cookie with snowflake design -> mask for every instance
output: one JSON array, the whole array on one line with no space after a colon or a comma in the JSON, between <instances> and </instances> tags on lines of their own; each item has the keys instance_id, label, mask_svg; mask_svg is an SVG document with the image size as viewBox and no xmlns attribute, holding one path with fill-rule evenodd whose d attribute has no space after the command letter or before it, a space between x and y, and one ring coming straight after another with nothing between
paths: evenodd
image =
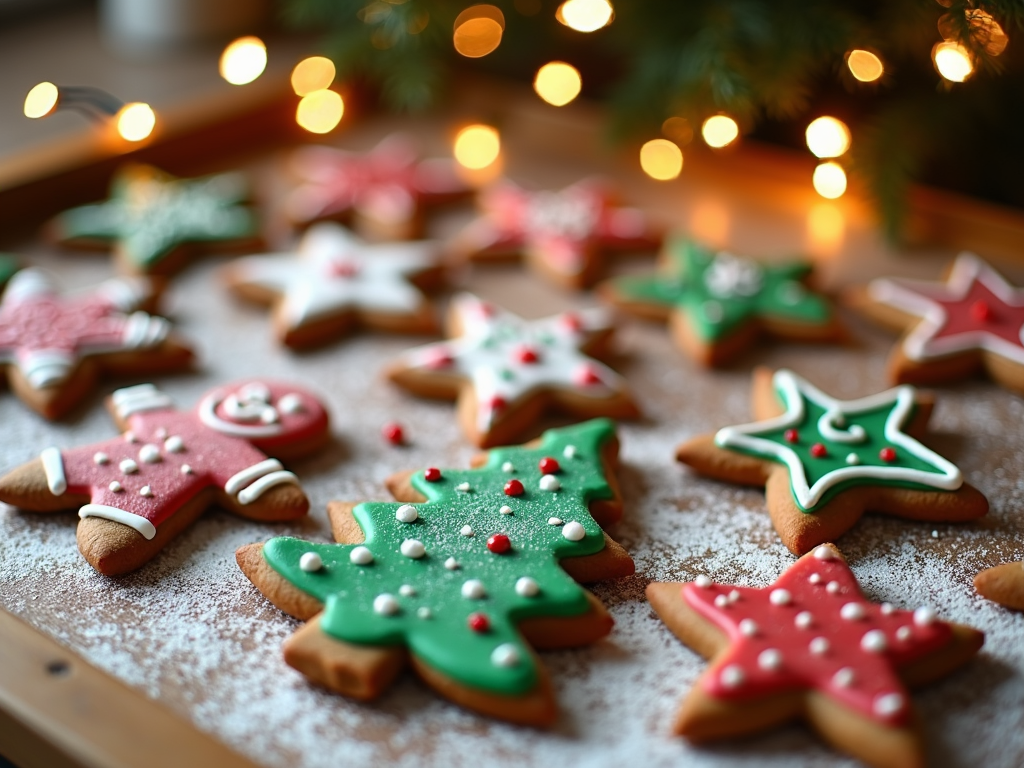
<instances>
[{"instance_id":1,"label":"cookie with snowflake design","mask_svg":"<svg viewBox=\"0 0 1024 768\"><path fill-rule=\"evenodd\" d=\"M182 270L195 254L255 247L260 242L259 229L254 212L243 204L249 195L247 183L241 174L231 173L192 179L179 179L150 166L134 164L123 168L114 176L109 200L68 210L53 219L48 227L51 238L68 247L113 250L120 271L129 274L170 275Z\"/></svg>"},{"instance_id":2,"label":"cookie with snowflake design","mask_svg":"<svg viewBox=\"0 0 1024 768\"><path fill-rule=\"evenodd\" d=\"M601 524L618 518L621 507L611 473L617 452L614 424L605 419L548 431L533 444L491 450L481 466L465 470L437 469L399 475L388 481L399 502L331 503L328 511L337 544L320 544L287 537L238 549L239 566L260 591L281 610L308 623L285 643L285 661L314 682L358 700L378 697L408 662L426 683L451 700L483 714L520 724L546 727L557 717L552 687L535 651L588 645L609 633L613 621L599 602L576 582L623 577L634 573L632 559L602 531Z\"/></svg>"},{"instance_id":3,"label":"cookie with snowflake design","mask_svg":"<svg viewBox=\"0 0 1024 768\"><path fill-rule=\"evenodd\" d=\"M592 178L558 191L528 191L506 180L482 192L479 199L480 215L455 238L451 249L458 259L479 262L501 261L523 257L529 267L557 284L572 288L584 288L594 284L604 273L603 260L607 254L654 250L660 245L660 235L644 213L637 209L619 206L605 184Z\"/></svg>"},{"instance_id":4,"label":"cookie with snowflake design","mask_svg":"<svg viewBox=\"0 0 1024 768\"><path fill-rule=\"evenodd\" d=\"M986 263L972 253L959 254L949 269L944 282L889 278L876 279L864 289L849 292L849 301L869 317L904 334L891 353L888 362L888 375L893 382L916 384L938 383L961 379L983 372L1007 388L1024 395L1024 289L1015 288Z\"/></svg>"},{"instance_id":5,"label":"cookie with snowflake design","mask_svg":"<svg viewBox=\"0 0 1024 768\"><path fill-rule=\"evenodd\" d=\"M666 244L658 272L648 276L624 276L601 284L599 293L605 301L631 314L656 321L668 321L672 335L680 349L702 365L717 366L726 364L751 347L762 335L790 341L817 342L836 342L844 339L844 332L827 300L813 291L807 283L813 269L806 262L763 263L725 251L713 252L684 239L676 238Z\"/></svg>"},{"instance_id":6,"label":"cookie with snowflake design","mask_svg":"<svg viewBox=\"0 0 1024 768\"><path fill-rule=\"evenodd\" d=\"M210 506L215 504L248 519L263 521L291 520L306 514L309 503L294 474L284 470L278 458L292 459L320 449L328 437L328 416L316 396L292 384L252 380L219 387L206 395L191 414L177 410L170 397L148 384L115 391L107 404L123 435L101 442L69 449L45 448L38 458L0 476L0 501L31 511L48 512L77 509L80 520L77 532L79 550L96 571L109 575L124 574L145 564Z\"/></svg>"},{"instance_id":7,"label":"cookie with snowflake design","mask_svg":"<svg viewBox=\"0 0 1024 768\"><path fill-rule=\"evenodd\" d=\"M529 322L467 293L453 298L449 318L449 340L409 350L386 370L390 380L420 396L457 400L458 421L469 438L480 448L504 444L523 437L549 408L581 419L599 416L630 418L639 414L622 377L594 358L607 354L613 329L610 319L601 309L572 312Z\"/></svg>"},{"instance_id":8,"label":"cookie with snowflake design","mask_svg":"<svg viewBox=\"0 0 1024 768\"><path fill-rule=\"evenodd\" d=\"M798 555L849 530L865 512L876 512L918 521L953 522L974 520L988 512L988 502L979 491L965 482L959 468L920 442L934 405L931 397L905 385L862 399L843 401L832 398L790 371L755 370L753 400L756 422L720 429L716 434L696 437L677 448L677 458L707 477L765 487L769 514L785 546Z\"/></svg>"},{"instance_id":9,"label":"cookie with snowflake design","mask_svg":"<svg viewBox=\"0 0 1024 768\"><path fill-rule=\"evenodd\" d=\"M834 545L822 544L790 566L775 583L762 589L720 584L704 576L685 584L650 583L647 596L660 618L684 643L711 661L710 665L685 698L672 730L696 743L734 739L803 719L832 745L877 768L921 768L925 763L923 736L907 690L941 678L969 661L983 645L984 635L971 627L940 621L929 607L906 611L888 603L877 604L866 599L848 565Z\"/></svg>"},{"instance_id":10,"label":"cookie with snowflake design","mask_svg":"<svg viewBox=\"0 0 1024 768\"><path fill-rule=\"evenodd\" d=\"M12 276L0 301L0 362L6 369L7 380L12 390L31 408L50 420L61 417L87 396L101 374L116 375L150 374L189 368L194 358L191 349L171 332L170 322L145 312L156 308L161 290L147 277L113 278L93 288L66 295L60 293L50 275L38 269L25 269Z\"/></svg>"}]
</instances>

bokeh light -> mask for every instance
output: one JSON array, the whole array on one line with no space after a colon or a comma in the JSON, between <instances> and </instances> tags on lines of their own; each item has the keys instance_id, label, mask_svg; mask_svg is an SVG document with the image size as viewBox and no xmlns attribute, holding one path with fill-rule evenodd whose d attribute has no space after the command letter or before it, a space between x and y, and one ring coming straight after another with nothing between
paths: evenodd
<instances>
[{"instance_id":1,"label":"bokeh light","mask_svg":"<svg viewBox=\"0 0 1024 768\"><path fill-rule=\"evenodd\" d=\"M813 176L813 186L818 194L828 199L835 199L840 197L845 193L847 186L847 178L844 169L836 162L830 161L819 164L815 169Z\"/></svg>"},{"instance_id":2,"label":"bokeh light","mask_svg":"<svg viewBox=\"0 0 1024 768\"><path fill-rule=\"evenodd\" d=\"M305 96L315 91L327 89L334 81L336 70L334 63L330 59L320 56L313 56L304 59L294 66L291 76L291 85L297 96Z\"/></svg>"},{"instance_id":3,"label":"bokeh light","mask_svg":"<svg viewBox=\"0 0 1024 768\"><path fill-rule=\"evenodd\" d=\"M44 81L33 87L26 96L24 104L24 112L25 116L33 119L45 117L55 110L59 97L59 91L53 83Z\"/></svg>"},{"instance_id":4,"label":"bokeh light","mask_svg":"<svg viewBox=\"0 0 1024 768\"><path fill-rule=\"evenodd\" d=\"M242 85L252 82L262 74L267 64L267 53L265 45L259 38L252 36L247 36L235 40L225 47L220 59L219 70L222 78L233 85Z\"/></svg>"},{"instance_id":5,"label":"bokeh light","mask_svg":"<svg viewBox=\"0 0 1024 768\"><path fill-rule=\"evenodd\" d=\"M612 19L613 13L613 8L609 0L567 0L557 9L556 18L563 24L577 31L588 33L602 28L608 25Z\"/></svg>"},{"instance_id":6,"label":"bokeh light","mask_svg":"<svg viewBox=\"0 0 1024 768\"><path fill-rule=\"evenodd\" d=\"M671 141L659 138L648 141L640 149L640 164L645 173L652 178L658 180L669 180L677 178L680 174L683 166L683 154L679 147Z\"/></svg>"},{"instance_id":7,"label":"bokeh light","mask_svg":"<svg viewBox=\"0 0 1024 768\"><path fill-rule=\"evenodd\" d=\"M124 139L131 142L141 141L149 137L152 133L156 123L156 116L153 110L148 104L139 102L127 103L120 109L115 119L118 134Z\"/></svg>"},{"instance_id":8,"label":"bokeh light","mask_svg":"<svg viewBox=\"0 0 1024 768\"><path fill-rule=\"evenodd\" d=\"M666 118L662 125L662 132L664 136L680 146L684 146L691 142L693 138L693 130L688 120L677 116Z\"/></svg>"},{"instance_id":9,"label":"bokeh light","mask_svg":"<svg viewBox=\"0 0 1024 768\"><path fill-rule=\"evenodd\" d=\"M849 130L843 122L833 117L824 116L816 119L807 126L806 133L807 146L814 155L820 158L832 158L841 156L849 149L851 138Z\"/></svg>"},{"instance_id":10,"label":"bokeh light","mask_svg":"<svg viewBox=\"0 0 1024 768\"><path fill-rule=\"evenodd\" d=\"M457 52L468 58L477 58L485 56L495 50L500 45L505 25L504 14L494 5L475 5L462 11L456 19L454 26L453 44Z\"/></svg>"},{"instance_id":11,"label":"bokeh light","mask_svg":"<svg viewBox=\"0 0 1024 768\"><path fill-rule=\"evenodd\" d=\"M303 128L311 133L322 134L328 133L338 125L344 113L344 102L341 96L335 91L324 89L307 94L301 98L296 113L296 122Z\"/></svg>"},{"instance_id":12,"label":"bokeh light","mask_svg":"<svg viewBox=\"0 0 1024 768\"><path fill-rule=\"evenodd\" d=\"M735 120L725 115L715 115L706 119L702 126L702 137L707 144L714 148L722 148L732 144L739 136L739 127Z\"/></svg>"},{"instance_id":13,"label":"bokeh light","mask_svg":"<svg viewBox=\"0 0 1024 768\"><path fill-rule=\"evenodd\" d=\"M947 41L936 45L933 49L932 55L934 64L937 70L942 77L952 82L963 82L973 73L973 64L967 50L957 42Z\"/></svg>"},{"instance_id":14,"label":"bokeh light","mask_svg":"<svg viewBox=\"0 0 1024 768\"><path fill-rule=\"evenodd\" d=\"M494 163L499 157L501 145L498 131L490 126L477 124L464 127L456 136L453 148L454 157L459 164L469 169L482 169Z\"/></svg>"},{"instance_id":15,"label":"bokeh light","mask_svg":"<svg viewBox=\"0 0 1024 768\"><path fill-rule=\"evenodd\" d=\"M544 65L537 72L534 83L534 88L538 95L546 102L555 106L562 106L569 103L579 95L582 85L581 75L576 68L564 62L555 61Z\"/></svg>"},{"instance_id":16,"label":"bokeh light","mask_svg":"<svg viewBox=\"0 0 1024 768\"><path fill-rule=\"evenodd\" d=\"M873 82L879 79L884 73L884 67L878 56L869 51L861 49L855 49L848 54L846 63L854 78L862 82Z\"/></svg>"},{"instance_id":17,"label":"bokeh light","mask_svg":"<svg viewBox=\"0 0 1024 768\"><path fill-rule=\"evenodd\" d=\"M807 248L813 256L826 257L835 255L840 251L843 244L845 233L845 216L835 203L821 201L812 206L808 212L807 221Z\"/></svg>"}]
</instances>

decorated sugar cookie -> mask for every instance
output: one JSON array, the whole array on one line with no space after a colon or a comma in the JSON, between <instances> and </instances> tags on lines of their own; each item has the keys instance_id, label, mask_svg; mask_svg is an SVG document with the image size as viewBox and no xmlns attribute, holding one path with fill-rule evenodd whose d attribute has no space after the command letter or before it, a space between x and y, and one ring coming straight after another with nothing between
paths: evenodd
<instances>
[{"instance_id":1,"label":"decorated sugar cookie","mask_svg":"<svg viewBox=\"0 0 1024 768\"><path fill-rule=\"evenodd\" d=\"M342 226L331 223L319 223L306 232L294 253L260 255L235 260L224 269L224 280L236 294L251 301L273 305L275 335L284 344L296 348L313 346L338 338L356 325L393 332L430 332L436 329L435 309L419 288L435 287L443 277L436 256L436 246L428 241L369 244L359 239Z\"/></svg>"},{"instance_id":2,"label":"decorated sugar cookie","mask_svg":"<svg viewBox=\"0 0 1024 768\"><path fill-rule=\"evenodd\" d=\"M753 399L756 422L722 429L715 434L695 438L677 448L677 459L708 477L766 487L768 511L785 546L800 555L819 544L837 538L856 523L864 512L877 512L913 520L950 522L974 520L988 512L986 497L966 482L956 466L917 440L925 430L933 405L931 398L906 385L858 400L842 401L829 396L788 370L772 372L764 368L755 370Z\"/></svg>"},{"instance_id":3,"label":"decorated sugar cookie","mask_svg":"<svg viewBox=\"0 0 1024 768\"><path fill-rule=\"evenodd\" d=\"M531 268L558 284L573 288L583 288L591 285L604 274L603 258L607 253L651 250L658 247L661 239L646 216L637 209L618 206L604 184L590 178L559 191L527 191L506 180L480 194L481 215L455 239L454 249L459 256L474 261L491 261L523 256Z\"/></svg>"},{"instance_id":4,"label":"decorated sugar cookie","mask_svg":"<svg viewBox=\"0 0 1024 768\"><path fill-rule=\"evenodd\" d=\"M803 261L778 264L763 263L725 251L713 252L678 237L666 244L660 270L652 276L625 276L605 283L598 289L604 299L627 312L654 320L667 320L678 347L705 367L726 364L751 346L763 335L789 340L808 341L837 341L843 338L843 332L828 302L806 286L812 267Z\"/></svg>"},{"instance_id":5,"label":"decorated sugar cookie","mask_svg":"<svg viewBox=\"0 0 1024 768\"><path fill-rule=\"evenodd\" d=\"M37 269L25 269L13 275L0 301L0 363L4 364L11 389L31 408L50 420L61 417L83 399L95 384L98 372L124 375L186 369L194 359L191 350L171 332L168 321L148 314L142 309L155 309L160 293L147 278L115 278L87 291L69 295L59 293L50 275Z\"/></svg>"},{"instance_id":6,"label":"decorated sugar cookie","mask_svg":"<svg viewBox=\"0 0 1024 768\"><path fill-rule=\"evenodd\" d=\"M212 504L216 504L246 518L263 521L289 520L306 515L309 503L294 474L285 470L277 458L291 459L322 447L328 436L328 417L322 405L312 393L294 385L253 380L220 387L207 394L191 414L178 411L169 397L150 384L115 391L108 404L123 436L73 449L47 448L34 460L0 477L0 501L29 510L44 512L79 509L78 543L81 553L96 570L111 576L135 570L147 562Z\"/></svg>"},{"instance_id":7,"label":"decorated sugar cookie","mask_svg":"<svg viewBox=\"0 0 1024 768\"><path fill-rule=\"evenodd\" d=\"M113 249L120 270L126 273L169 275L181 270L195 253L251 247L259 242L259 231L254 213L242 204L248 197L247 183L241 174L232 173L193 179L177 179L153 167L134 164L125 167L114 177L109 201L69 209L53 219L50 228L51 236L60 243L73 247Z\"/></svg>"},{"instance_id":8,"label":"decorated sugar cookie","mask_svg":"<svg viewBox=\"0 0 1024 768\"><path fill-rule=\"evenodd\" d=\"M605 419L546 432L535 444L491 450L474 470L431 469L394 476L387 484L400 503L331 503L329 513L337 544L321 544L286 537L241 548L236 555L243 572L279 609L308 622L284 645L285 660L314 682L354 698L367 701L381 695L408 660L426 683L456 703L487 715L520 724L544 726L556 719L556 708L550 682L534 651L587 645L608 634L613 622L600 603L576 583L632 575L633 561L600 528L618 519L622 510L611 474L618 448L613 425Z\"/></svg>"},{"instance_id":9,"label":"decorated sugar cookie","mask_svg":"<svg viewBox=\"0 0 1024 768\"><path fill-rule=\"evenodd\" d=\"M964 378L983 371L1008 389L1024 394L1024 291L1013 286L981 259L971 253L962 253L952 265L944 283L916 280L887 278L875 280L863 291L850 293L851 302L872 318L894 329L904 331L904 336L891 353L888 363L888 373L893 382L919 384L941 382Z\"/></svg>"},{"instance_id":10,"label":"decorated sugar cookie","mask_svg":"<svg viewBox=\"0 0 1024 768\"><path fill-rule=\"evenodd\" d=\"M639 414L622 377L589 355L605 355L614 328L602 310L587 310L528 322L468 293L454 297L450 311L449 329L451 340L409 350L389 367L387 374L392 381L418 395L458 400L458 419L468 437L481 448L520 440L548 407L582 418L605 416L628 418Z\"/></svg>"},{"instance_id":11,"label":"decorated sugar cookie","mask_svg":"<svg viewBox=\"0 0 1024 768\"><path fill-rule=\"evenodd\" d=\"M651 583L646 593L657 614L682 641L712 662L684 700L672 729L697 743L733 739L803 719L835 747L879 768L919 768L924 765L923 738L907 690L943 677L971 659L983 644L984 634L970 627L939 621L929 607L906 610L867 601L839 550L824 543L789 567L775 583L763 589L719 584L704 576L685 584Z\"/></svg>"},{"instance_id":12,"label":"decorated sugar cookie","mask_svg":"<svg viewBox=\"0 0 1024 768\"><path fill-rule=\"evenodd\" d=\"M291 155L289 166L298 183L285 202L289 220L301 226L323 219L352 219L357 230L385 239L407 239L422 235L425 208L469 195L471 189L458 177L454 160L442 158L421 159L411 138L402 134L392 134L368 152L352 152L324 146L309 146L296 151Z\"/></svg>"}]
</instances>

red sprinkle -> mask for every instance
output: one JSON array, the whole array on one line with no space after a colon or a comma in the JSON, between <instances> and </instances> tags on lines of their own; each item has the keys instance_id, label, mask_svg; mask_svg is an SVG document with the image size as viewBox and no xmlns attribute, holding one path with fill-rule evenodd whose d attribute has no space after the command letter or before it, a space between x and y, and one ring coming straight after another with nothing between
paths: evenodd
<instances>
[{"instance_id":1,"label":"red sprinkle","mask_svg":"<svg viewBox=\"0 0 1024 768\"><path fill-rule=\"evenodd\" d=\"M511 543L509 537L504 534L495 534L488 538L487 543L487 547L492 553L499 554L503 554L511 549Z\"/></svg>"},{"instance_id":2,"label":"red sprinkle","mask_svg":"<svg viewBox=\"0 0 1024 768\"><path fill-rule=\"evenodd\" d=\"M539 357L536 351L530 347L524 346L516 350L515 357L517 361L526 364L531 364L538 361Z\"/></svg>"},{"instance_id":3,"label":"red sprinkle","mask_svg":"<svg viewBox=\"0 0 1024 768\"><path fill-rule=\"evenodd\" d=\"M889 463L894 462L897 458L897 454L895 449L891 447L884 447L879 452L879 458L883 461Z\"/></svg>"},{"instance_id":4,"label":"red sprinkle","mask_svg":"<svg viewBox=\"0 0 1024 768\"><path fill-rule=\"evenodd\" d=\"M561 315L561 323L567 328L572 331L579 331L582 326L582 322L577 314L568 312Z\"/></svg>"},{"instance_id":5,"label":"red sprinkle","mask_svg":"<svg viewBox=\"0 0 1024 768\"><path fill-rule=\"evenodd\" d=\"M472 631L479 633L483 633L488 631L490 627L490 622L487 616L482 613L471 613L467 619L467 624Z\"/></svg>"},{"instance_id":6,"label":"red sprinkle","mask_svg":"<svg viewBox=\"0 0 1024 768\"><path fill-rule=\"evenodd\" d=\"M539 469L542 474L554 474L560 470L560 466L556 459L549 457L544 457L539 462Z\"/></svg>"},{"instance_id":7,"label":"red sprinkle","mask_svg":"<svg viewBox=\"0 0 1024 768\"><path fill-rule=\"evenodd\" d=\"M436 350L431 353L425 363L426 367L433 369L440 369L450 366L453 360L451 356L447 351L441 350Z\"/></svg>"},{"instance_id":8,"label":"red sprinkle","mask_svg":"<svg viewBox=\"0 0 1024 768\"><path fill-rule=\"evenodd\" d=\"M358 264L350 261L337 261L332 264L330 269L334 276L350 278L359 274L360 269Z\"/></svg>"},{"instance_id":9,"label":"red sprinkle","mask_svg":"<svg viewBox=\"0 0 1024 768\"><path fill-rule=\"evenodd\" d=\"M518 496L522 495L524 491L524 487L521 481L517 479L511 479L504 484L504 493L509 496Z\"/></svg>"},{"instance_id":10,"label":"red sprinkle","mask_svg":"<svg viewBox=\"0 0 1024 768\"><path fill-rule=\"evenodd\" d=\"M429 482L436 482L442 479L441 469L434 467L425 469L423 475L425 480Z\"/></svg>"},{"instance_id":11,"label":"red sprinkle","mask_svg":"<svg viewBox=\"0 0 1024 768\"><path fill-rule=\"evenodd\" d=\"M498 396L494 396L488 401L488 405L491 411L497 411L501 410L506 407L507 403L504 397Z\"/></svg>"},{"instance_id":12,"label":"red sprinkle","mask_svg":"<svg viewBox=\"0 0 1024 768\"><path fill-rule=\"evenodd\" d=\"M784 438L786 442L790 443L794 443L798 442L799 438L799 434L797 430L792 428L788 429L784 432Z\"/></svg>"},{"instance_id":13,"label":"red sprinkle","mask_svg":"<svg viewBox=\"0 0 1024 768\"><path fill-rule=\"evenodd\" d=\"M383 426L381 431L384 438L390 443L394 445L400 445L404 443L404 432L402 426L395 422L388 422Z\"/></svg>"},{"instance_id":14,"label":"red sprinkle","mask_svg":"<svg viewBox=\"0 0 1024 768\"><path fill-rule=\"evenodd\" d=\"M821 443L815 443L811 446L810 451L811 455L816 458L823 458L828 455L828 451L825 445Z\"/></svg>"},{"instance_id":15,"label":"red sprinkle","mask_svg":"<svg viewBox=\"0 0 1024 768\"><path fill-rule=\"evenodd\" d=\"M585 364L576 370L574 377L574 383L580 386L588 386L602 383L602 380L595 371L592 366Z\"/></svg>"},{"instance_id":16,"label":"red sprinkle","mask_svg":"<svg viewBox=\"0 0 1024 768\"><path fill-rule=\"evenodd\" d=\"M994 318L994 313L990 305L983 300L978 300L973 303L970 308L970 313L973 319L979 322L991 322Z\"/></svg>"}]
</instances>

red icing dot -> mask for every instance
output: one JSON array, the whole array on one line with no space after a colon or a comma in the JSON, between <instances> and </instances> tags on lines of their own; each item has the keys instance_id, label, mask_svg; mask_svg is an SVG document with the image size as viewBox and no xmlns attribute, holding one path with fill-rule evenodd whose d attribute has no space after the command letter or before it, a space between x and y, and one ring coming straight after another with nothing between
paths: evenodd
<instances>
[{"instance_id":1,"label":"red icing dot","mask_svg":"<svg viewBox=\"0 0 1024 768\"><path fill-rule=\"evenodd\" d=\"M798 442L799 438L799 432L795 429L787 429L784 433L784 438L786 442L790 443L794 443Z\"/></svg>"},{"instance_id":2,"label":"red icing dot","mask_svg":"<svg viewBox=\"0 0 1024 768\"><path fill-rule=\"evenodd\" d=\"M539 462L539 469L542 474L554 474L560 470L560 466L556 459L549 457L544 457Z\"/></svg>"},{"instance_id":3,"label":"red icing dot","mask_svg":"<svg viewBox=\"0 0 1024 768\"><path fill-rule=\"evenodd\" d=\"M578 368L574 376L575 383L580 386L588 386L602 383L602 380L592 366L585 364Z\"/></svg>"},{"instance_id":4,"label":"red icing dot","mask_svg":"<svg viewBox=\"0 0 1024 768\"><path fill-rule=\"evenodd\" d=\"M810 451L811 455L816 458L823 458L828 456L828 451L825 445L821 443L815 443L811 446Z\"/></svg>"},{"instance_id":5,"label":"red icing dot","mask_svg":"<svg viewBox=\"0 0 1024 768\"><path fill-rule=\"evenodd\" d=\"M525 364L530 364L538 362L539 357L536 351L532 347L524 346L518 349L515 353L515 359L519 362Z\"/></svg>"},{"instance_id":6,"label":"red icing dot","mask_svg":"<svg viewBox=\"0 0 1024 768\"><path fill-rule=\"evenodd\" d=\"M448 352L443 350L434 350L430 355L425 362L426 367L433 369L438 369L448 367L452 362L452 358Z\"/></svg>"},{"instance_id":7,"label":"red icing dot","mask_svg":"<svg viewBox=\"0 0 1024 768\"><path fill-rule=\"evenodd\" d=\"M395 422L388 422L381 428L382 436L390 443L394 445L401 445L404 441L404 432L402 426Z\"/></svg>"},{"instance_id":8,"label":"red icing dot","mask_svg":"<svg viewBox=\"0 0 1024 768\"><path fill-rule=\"evenodd\" d=\"M879 458L883 461L889 463L893 462L897 459L897 454L895 449L891 447L884 447L879 452Z\"/></svg>"},{"instance_id":9,"label":"red icing dot","mask_svg":"<svg viewBox=\"0 0 1024 768\"><path fill-rule=\"evenodd\" d=\"M985 300L978 300L973 303L970 308L970 314L973 319L981 323L990 322L994 320L994 313L990 305Z\"/></svg>"},{"instance_id":10,"label":"red icing dot","mask_svg":"<svg viewBox=\"0 0 1024 768\"><path fill-rule=\"evenodd\" d=\"M425 480L429 482L436 482L442 479L441 469L434 467L425 469L423 475Z\"/></svg>"},{"instance_id":11,"label":"red icing dot","mask_svg":"<svg viewBox=\"0 0 1024 768\"><path fill-rule=\"evenodd\" d=\"M509 537L504 534L495 534L488 538L487 543L487 547L492 553L499 554L503 554L511 549L511 543Z\"/></svg>"},{"instance_id":12,"label":"red icing dot","mask_svg":"<svg viewBox=\"0 0 1024 768\"><path fill-rule=\"evenodd\" d=\"M360 269L358 264L350 261L334 261L331 266L331 271L332 275L337 277L352 278L359 274Z\"/></svg>"},{"instance_id":13,"label":"red icing dot","mask_svg":"<svg viewBox=\"0 0 1024 768\"><path fill-rule=\"evenodd\" d=\"M490 627L490 622L487 616L482 613L471 613L467 619L467 624L472 631L479 633L487 632Z\"/></svg>"},{"instance_id":14,"label":"red icing dot","mask_svg":"<svg viewBox=\"0 0 1024 768\"><path fill-rule=\"evenodd\" d=\"M507 401L502 396L494 396L487 401L488 408L492 411L497 411L506 407Z\"/></svg>"},{"instance_id":15,"label":"red icing dot","mask_svg":"<svg viewBox=\"0 0 1024 768\"><path fill-rule=\"evenodd\" d=\"M511 479L504 484L504 493L509 496L518 496L523 495L524 489L522 482L517 479Z\"/></svg>"},{"instance_id":16,"label":"red icing dot","mask_svg":"<svg viewBox=\"0 0 1024 768\"><path fill-rule=\"evenodd\" d=\"M561 317L561 323L567 328L572 331L579 331L582 326L582 322L577 314L566 312Z\"/></svg>"}]
</instances>

